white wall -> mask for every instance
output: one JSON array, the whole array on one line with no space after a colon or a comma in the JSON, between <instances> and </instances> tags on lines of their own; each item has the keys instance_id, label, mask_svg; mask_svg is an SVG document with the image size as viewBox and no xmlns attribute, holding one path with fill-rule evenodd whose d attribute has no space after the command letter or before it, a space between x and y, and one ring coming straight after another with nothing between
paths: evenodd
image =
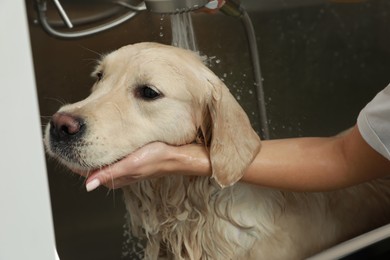
<instances>
[{"instance_id":1,"label":"white wall","mask_svg":"<svg viewBox=\"0 0 390 260\"><path fill-rule=\"evenodd\" d=\"M54 248L54 237L49 194L42 142L39 113L36 92L24 1L18 0L0 0L0 7L0 260L24 260L29 259L50 260L55 259Z\"/></svg>"}]
</instances>

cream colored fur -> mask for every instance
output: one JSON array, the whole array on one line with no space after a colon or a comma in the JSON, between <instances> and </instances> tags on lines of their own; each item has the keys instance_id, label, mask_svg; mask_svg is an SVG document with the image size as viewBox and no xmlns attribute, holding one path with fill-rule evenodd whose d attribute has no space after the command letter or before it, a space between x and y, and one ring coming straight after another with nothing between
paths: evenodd
<instances>
[{"instance_id":1,"label":"cream colored fur","mask_svg":"<svg viewBox=\"0 0 390 260\"><path fill-rule=\"evenodd\" d=\"M165 244L170 259L301 259L356 235L388 222L390 218L389 181L380 180L343 190L325 193L292 193L252 186L237 182L260 149L260 140L253 130L247 117L221 80L202 64L201 60L196 54L173 47L150 43L141 43L124 47L104 57L95 71L104 73L103 79L96 83L90 96L83 101L62 107L59 111L83 118L86 123L86 133L81 140L72 144L72 151L77 157L56 152L50 139L50 125L46 129L45 142L48 153L57 158L71 169L92 170L112 163L150 142L159 141L174 145L188 144L196 141L205 143L209 148L213 178L200 177L192 178L176 176L138 182L123 189L127 208L131 216L131 228L134 235L148 238L145 259L157 259L161 244ZM163 97L150 101L141 100L135 92L140 85L149 85L161 92Z\"/></svg>"}]
</instances>

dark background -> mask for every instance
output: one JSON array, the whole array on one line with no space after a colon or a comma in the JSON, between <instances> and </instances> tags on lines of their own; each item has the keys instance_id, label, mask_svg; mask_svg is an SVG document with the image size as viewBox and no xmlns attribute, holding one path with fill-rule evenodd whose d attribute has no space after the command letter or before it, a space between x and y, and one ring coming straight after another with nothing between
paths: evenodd
<instances>
[{"instance_id":1,"label":"dark background","mask_svg":"<svg viewBox=\"0 0 390 260\"><path fill-rule=\"evenodd\" d=\"M268 116L272 138L282 138L302 136L326 136L333 135L355 124L360 109L390 82L390 2L385 0L349 1L261 0L245 0L243 5L249 13L256 31ZM112 30L93 36L77 40L61 40L48 36L37 23L33 1L26 0L42 123L46 124L49 118L63 103L70 103L86 98L94 81L89 76L101 54L107 53L124 45L144 41L153 41L171 44L170 17L144 12ZM121 259L123 250L125 214L121 191L109 191L103 188L90 193L85 192L84 180L72 174L49 158L47 162L56 238L59 255L62 260ZM255 129L259 130L258 114L252 69L245 31L239 19L221 14L211 15L193 13L193 23L201 53L214 58L211 69L222 78L247 112ZM108 1L64 1L60 1L72 19L100 12L114 6ZM48 15L51 20L59 20L55 7L48 5Z\"/></svg>"}]
</instances>

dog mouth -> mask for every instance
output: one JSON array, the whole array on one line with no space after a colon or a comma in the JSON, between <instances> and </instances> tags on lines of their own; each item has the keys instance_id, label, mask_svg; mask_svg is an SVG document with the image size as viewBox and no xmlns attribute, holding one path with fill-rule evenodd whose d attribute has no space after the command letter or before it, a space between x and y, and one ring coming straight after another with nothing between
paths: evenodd
<instances>
[{"instance_id":1,"label":"dog mouth","mask_svg":"<svg viewBox=\"0 0 390 260\"><path fill-rule=\"evenodd\" d=\"M47 125L45 136L45 142L46 152L72 171L81 175L87 175L92 172L114 164L127 156L131 151L119 144L110 145L110 138L104 138L104 136L98 136L91 131L91 127L87 123L87 119L70 113L62 112L58 112L53 115L51 122Z\"/></svg>"},{"instance_id":2,"label":"dog mouth","mask_svg":"<svg viewBox=\"0 0 390 260\"><path fill-rule=\"evenodd\" d=\"M111 160L104 163L100 162L96 164L88 164L84 162L81 160L77 160L77 162L73 161L67 161L63 158L61 157L57 158L68 168L73 172L85 177L87 177L94 172L110 167L123 160L130 156L143 147L149 144L149 143L144 144L130 152L126 153L123 155Z\"/></svg>"},{"instance_id":3,"label":"dog mouth","mask_svg":"<svg viewBox=\"0 0 390 260\"><path fill-rule=\"evenodd\" d=\"M60 143L52 140L45 143L46 150L50 156L57 160L61 164L73 172L83 176L88 176L92 172L108 167L122 160L132 153L132 151L122 151L122 153L109 152L109 150L101 149L102 145L96 144L92 142L85 142L81 140L77 142Z\"/></svg>"},{"instance_id":4,"label":"dog mouth","mask_svg":"<svg viewBox=\"0 0 390 260\"><path fill-rule=\"evenodd\" d=\"M77 163L68 161L64 162L64 158L60 158L60 159L67 168L74 173L78 174L82 176L87 177L94 172L110 167L115 164L124 159L130 154L127 155L119 158L106 163L104 163L96 165L86 165L82 163L78 162Z\"/></svg>"},{"instance_id":5,"label":"dog mouth","mask_svg":"<svg viewBox=\"0 0 390 260\"><path fill-rule=\"evenodd\" d=\"M72 141L58 141L50 136L46 140L45 144L46 150L49 154L67 168L73 172L83 176L87 176L92 172L108 167L120 161L133 152L123 150L119 153L112 150L106 149L107 145L97 142L86 141L83 137Z\"/></svg>"}]
</instances>

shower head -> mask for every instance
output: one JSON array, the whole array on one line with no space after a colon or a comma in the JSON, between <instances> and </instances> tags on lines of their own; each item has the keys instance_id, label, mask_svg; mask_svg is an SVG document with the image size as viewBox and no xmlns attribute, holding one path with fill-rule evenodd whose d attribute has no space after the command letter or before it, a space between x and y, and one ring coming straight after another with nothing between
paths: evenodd
<instances>
[{"instance_id":1,"label":"shower head","mask_svg":"<svg viewBox=\"0 0 390 260\"><path fill-rule=\"evenodd\" d=\"M144 1L148 10L152 12L159 13L165 13L169 14L186 12L198 9L202 7L210 1L207 0L146 0Z\"/></svg>"}]
</instances>

